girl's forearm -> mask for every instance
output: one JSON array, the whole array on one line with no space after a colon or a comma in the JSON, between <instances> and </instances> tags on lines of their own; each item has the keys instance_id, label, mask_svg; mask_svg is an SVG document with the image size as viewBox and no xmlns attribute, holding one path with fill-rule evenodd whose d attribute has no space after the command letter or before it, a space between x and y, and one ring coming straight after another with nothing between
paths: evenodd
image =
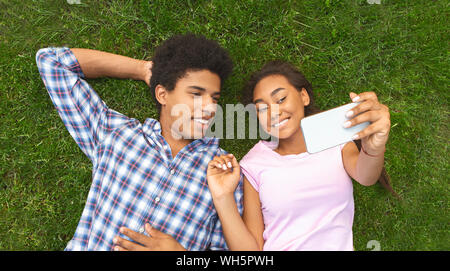
<instances>
[{"instance_id":1,"label":"girl's forearm","mask_svg":"<svg viewBox=\"0 0 450 271\"><path fill-rule=\"evenodd\" d=\"M256 240L246 226L241 217L238 211L236 203L233 195L229 195L220 199L213 199L217 213L221 222L225 239L230 250L261 250L256 241Z\"/></svg>"},{"instance_id":2,"label":"girl's forearm","mask_svg":"<svg viewBox=\"0 0 450 271\"><path fill-rule=\"evenodd\" d=\"M101 51L81 48L71 48L71 50L77 59L86 78L90 78L109 77L127 79L144 80L146 75L144 66L147 61L135 59L128 57L105 52Z\"/></svg>"},{"instance_id":3,"label":"girl's forearm","mask_svg":"<svg viewBox=\"0 0 450 271\"><path fill-rule=\"evenodd\" d=\"M363 185L369 186L375 184L378 180L381 174L382 169L384 164L384 151L378 154L374 153L366 153L362 148L357 161L356 167L356 171L358 182Z\"/></svg>"}]
</instances>

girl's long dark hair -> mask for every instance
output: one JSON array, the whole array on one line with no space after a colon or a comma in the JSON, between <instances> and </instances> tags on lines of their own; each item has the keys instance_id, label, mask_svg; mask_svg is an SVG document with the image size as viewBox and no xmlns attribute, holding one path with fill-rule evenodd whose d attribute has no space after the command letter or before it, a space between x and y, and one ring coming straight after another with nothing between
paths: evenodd
<instances>
[{"instance_id":1,"label":"girl's long dark hair","mask_svg":"<svg viewBox=\"0 0 450 271\"><path fill-rule=\"evenodd\" d=\"M280 60L276 60L268 63L259 71L253 74L245 86L242 101L246 105L253 102L253 92L256 85L259 81L270 75L283 75L289 82L292 85L300 92L303 88L307 91L310 101L309 106L305 106L305 117L321 112L323 112L314 104L314 97L311 83L304 76L298 69L289 63ZM397 197L399 197L397 193L393 189L390 183L390 178L384 166L378 181L383 187ZM359 151L361 151L361 140L354 140L355 143Z\"/></svg>"}]
</instances>

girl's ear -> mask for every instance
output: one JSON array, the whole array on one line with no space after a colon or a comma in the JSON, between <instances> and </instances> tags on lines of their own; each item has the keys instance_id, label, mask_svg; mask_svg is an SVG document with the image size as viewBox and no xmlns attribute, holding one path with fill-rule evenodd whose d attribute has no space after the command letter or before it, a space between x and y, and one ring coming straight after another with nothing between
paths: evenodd
<instances>
[{"instance_id":1,"label":"girl's ear","mask_svg":"<svg viewBox=\"0 0 450 271\"><path fill-rule=\"evenodd\" d=\"M304 88L302 88L301 94L300 92L303 102L304 106L308 106L310 103L310 98L306 89Z\"/></svg>"},{"instance_id":2,"label":"girl's ear","mask_svg":"<svg viewBox=\"0 0 450 271\"><path fill-rule=\"evenodd\" d=\"M162 85L158 84L155 88L155 96L158 102L163 106L167 104L167 97L168 93L167 91Z\"/></svg>"}]
</instances>

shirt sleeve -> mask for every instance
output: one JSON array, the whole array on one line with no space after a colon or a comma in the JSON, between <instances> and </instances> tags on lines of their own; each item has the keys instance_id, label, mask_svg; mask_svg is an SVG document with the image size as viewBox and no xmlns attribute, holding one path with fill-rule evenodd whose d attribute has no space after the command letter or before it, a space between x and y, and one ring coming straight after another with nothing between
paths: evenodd
<instances>
[{"instance_id":1,"label":"shirt sleeve","mask_svg":"<svg viewBox=\"0 0 450 271\"><path fill-rule=\"evenodd\" d=\"M126 117L114 111L110 111L104 102L100 99L98 95L88 83L84 80L84 76L79 63L72 51L68 48L64 47L58 48L51 47L40 49L36 55L36 61L41 77L53 103L65 126L78 145L91 161L95 162L95 151L108 129L108 118L111 119L116 114L114 123L118 123L120 119L125 120Z\"/></svg>"},{"instance_id":2,"label":"shirt sleeve","mask_svg":"<svg viewBox=\"0 0 450 271\"><path fill-rule=\"evenodd\" d=\"M251 166L250 167L244 159L240 162L240 164L242 173L244 174L248 181L257 192L259 193L259 187L260 185L257 179L258 179L255 173L252 171Z\"/></svg>"},{"instance_id":3,"label":"shirt sleeve","mask_svg":"<svg viewBox=\"0 0 450 271\"><path fill-rule=\"evenodd\" d=\"M214 220L215 218L215 224L212 235L211 240L210 246L210 250L228 250L228 247L224 238L222 226L217 214L216 214ZM243 212L243 176L241 172L240 180L234 194L239 214L242 216Z\"/></svg>"}]
</instances>

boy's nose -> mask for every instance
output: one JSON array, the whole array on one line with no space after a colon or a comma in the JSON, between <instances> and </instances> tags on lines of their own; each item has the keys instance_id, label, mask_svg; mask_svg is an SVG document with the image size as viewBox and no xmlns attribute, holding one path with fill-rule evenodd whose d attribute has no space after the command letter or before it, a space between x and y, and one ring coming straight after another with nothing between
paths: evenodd
<instances>
[{"instance_id":1,"label":"boy's nose","mask_svg":"<svg viewBox=\"0 0 450 271\"><path fill-rule=\"evenodd\" d=\"M198 115L198 117L206 118L210 117L214 117L215 114L217 110L217 104L212 102L210 103L205 103L204 99L201 104L196 104L194 108L194 112Z\"/></svg>"}]
</instances>

